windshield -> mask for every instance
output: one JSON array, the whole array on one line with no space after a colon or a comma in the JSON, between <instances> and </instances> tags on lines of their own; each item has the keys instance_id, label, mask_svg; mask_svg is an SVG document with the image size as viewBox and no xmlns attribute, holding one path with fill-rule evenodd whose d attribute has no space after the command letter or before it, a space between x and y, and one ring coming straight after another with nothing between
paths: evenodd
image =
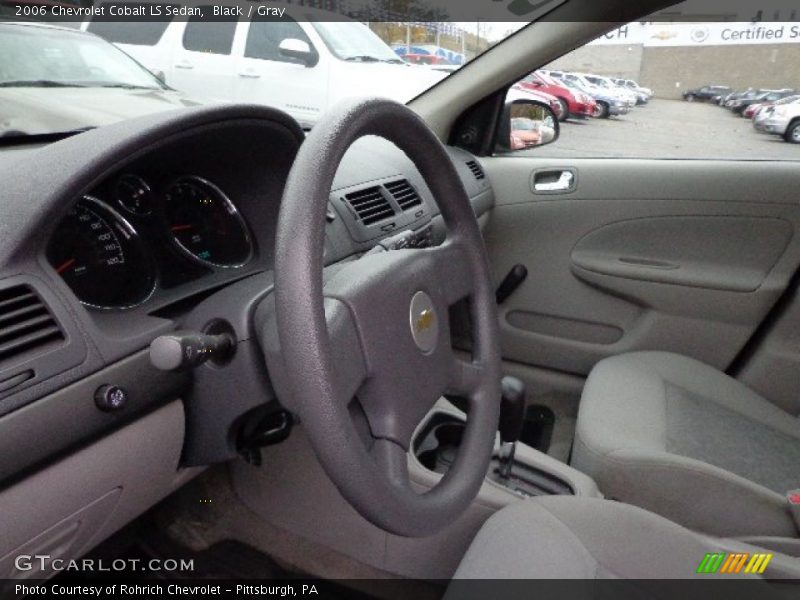
<instances>
[{"instance_id":1,"label":"windshield","mask_svg":"<svg viewBox=\"0 0 800 600\"><path fill-rule=\"evenodd\" d=\"M0 22L0 106L13 104L0 115L0 136L20 137L70 132L180 106L225 103L253 103L277 108L289 114L305 129L312 129L330 107L347 98L368 96L388 98L401 103L409 102L518 30L524 23L468 23L381 21L359 21L306 5L287 4L279 18L265 9L279 10L270 3L256 6L251 17L214 17L215 6L200 6L183 16L170 17L166 8L170 3L156 2L151 5L161 7L158 20L91 18L57 27L27 23ZM114 2L94 2L108 14ZM28 90L24 97L16 89Z\"/></svg>"},{"instance_id":2,"label":"windshield","mask_svg":"<svg viewBox=\"0 0 800 600\"><path fill-rule=\"evenodd\" d=\"M112 45L95 36L54 28L36 26L6 25L0 24L0 87L119 87L153 89L165 88L156 77Z\"/></svg>"},{"instance_id":3,"label":"windshield","mask_svg":"<svg viewBox=\"0 0 800 600\"><path fill-rule=\"evenodd\" d=\"M605 88L609 88L611 87L607 80L601 78L595 77L587 77L586 79L591 83L599 87Z\"/></svg>"},{"instance_id":4,"label":"windshield","mask_svg":"<svg viewBox=\"0 0 800 600\"><path fill-rule=\"evenodd\" d=\"M368 28L354 22L317 22L312 24L332 53L339 58L345 60L370 60L403 64L403 60L373 32Z\"/></svg>"}]
</instances>

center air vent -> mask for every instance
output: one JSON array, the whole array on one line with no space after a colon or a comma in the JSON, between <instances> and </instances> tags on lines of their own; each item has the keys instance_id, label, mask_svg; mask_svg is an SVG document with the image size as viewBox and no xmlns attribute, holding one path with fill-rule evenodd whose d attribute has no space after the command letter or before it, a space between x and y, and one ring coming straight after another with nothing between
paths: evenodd
<instances>
[{"instance_id":1,"label":"center air vent","mask_svg":"<svg viewBox=\"0 0 800 600\"><path fill-rule=\"evenodd\" d=\"M380 187L374 186L346 194L345 199L350 206L364 225L369 225L394 216L395 212L387 199L383 194Z\"/></svg>"},{"instance_id":2,"label":"center air vent","mask_svg":"<svg viewBox=\"0 0 800 600\"><path fill-rule=\"evenodd\" d=\"M0 364L35 350L42 350L58 346L66 340L64 334L47 307L35 292L28 285L19 285L0 291Z\"/></svg>"},{"instance_id":3,"label":"center air vent","mask_svg":"<svg viewBox=\"0 0 800 600\"><path fill-rule=\"evenodd\" d=\"M384 184L385 187L393 197L403 211L409 210L411 208L421 205L422 201L419 195L412 185L405 179Z\"/></svg>"},{"instance_id":4,"label":"center air vent","mask_svg":"<svg viewBox=\"0 0 800 600\"><path fill-rule=\"evenodd\" d=\"M476 180L481 180L485 178L485 175L481 167L478 162L474 160L466 161L466 164L473 174Z\"/></svg>"}]
</instances>

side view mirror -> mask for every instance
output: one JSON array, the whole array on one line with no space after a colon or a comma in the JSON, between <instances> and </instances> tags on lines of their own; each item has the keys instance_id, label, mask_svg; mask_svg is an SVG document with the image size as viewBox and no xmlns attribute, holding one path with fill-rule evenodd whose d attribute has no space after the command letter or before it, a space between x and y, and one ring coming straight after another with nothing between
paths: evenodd
<instances>
[{"instance_id":1,"label":"side view mirror","mask_svg":"<svg viewBox=\"0 0 800 600\"><path fill-rule=\"evenodd\" d=\"M307 67L312 67L316 65L319 59L319 55L316 51L308 42L293 38L286 38L280 42L279 47L280 54L285 57L297 60Z\"/></svg>"},{"instance_id":2,"label":"side view mirror","mask_svg":"<svg viewBox=\"0 0 800 600\"><path fill-rule=\"evenodd\" d=\"M503 152L524 150L548 144L554 142L560 135L559 121L552 108L542 101L523 98L507 100L501 119L496 144L496 151Z\"/></svg>"}]
</instances>

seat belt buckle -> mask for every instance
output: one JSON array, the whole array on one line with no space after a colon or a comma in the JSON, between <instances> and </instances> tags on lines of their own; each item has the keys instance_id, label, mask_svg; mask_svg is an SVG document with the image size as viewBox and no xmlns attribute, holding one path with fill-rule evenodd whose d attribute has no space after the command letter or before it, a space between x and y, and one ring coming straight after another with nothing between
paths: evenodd
<instances>
[{"instance_id":1,"label":"seat belt buckle","mask_svg":"<svg viewBox=\"0 0 800 600\"><path fill-rule=\"evenodd\" d=\"M791 515L800 534L800 489L789 490L786 495Z\"/></svg>"}]
</instances>

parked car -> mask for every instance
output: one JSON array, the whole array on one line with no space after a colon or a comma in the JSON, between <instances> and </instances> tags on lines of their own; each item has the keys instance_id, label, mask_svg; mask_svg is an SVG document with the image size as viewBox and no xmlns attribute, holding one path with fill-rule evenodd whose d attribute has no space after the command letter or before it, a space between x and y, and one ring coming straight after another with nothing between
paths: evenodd
<instances>
[{"instance_id":1,"label":"parked car","mask_svg":"<svg viewBox=\"0 0 800 600\"><path fill-rule=\"evenodd\" d=\"M638 95L632 91L626 88L622 88L613 83L610 78L598 75L584 74L583 76L588 82L597 87L604 90L612 95L616 96L628 104L629 108L635 107L638 103Z\"/></svg>"},{"instance_id":2,"label":"parked car","mask_svg":"<svg viewBox=\"0 0 800 600\"><path fill-rule=\"evenodd\" d=\"M510 146L511 150L519 150L534 147L541 144L542 137L539 123L531 119L518 117L519 118L511 118Z\"/></svg>"},{"instance_id":3,"label":"parked car","mask_svg":"<svg viewBox=\"0 0 800 600\"><path fill-rule=\"evenodd\" d=\"M163 73L166 83L172 87L198 97L216 100L257 102L276 107L287 112L309 129L325 110L340 100L363 91L365 82L369 82L369 93L404 103L447 76L446 72L408 64L364 24L304 6L297 7L287 6L285 14L294 18L255 17L238 21L224 20L208 21L201 18L175 19L158 23L162 28L134 27L123 21L91 20L82 27L114 43L153 72ZM243 42L234 44L234 38Z\"/></svg>"},{"instance_id":4,"label":"parked car","mask_svg":"<svg viewBox=\"0 0 800 600\"><path fill-rule=\"evenodd\" d=\"M783 136L784 140L791 143L800 144L800 96L791 101L781 104L777 104L773 106L765 107L753 121L754 128L758 131L763 133Z\"/></svg>"},{"instance_id":5,"label":"parked car","mask_svg":"<svg viewBox=\"0 0 800 600\"><path fill-rule=\"evenodd\" d=\"M759 90L759 94L749 95L733 100L729 107L731 111L735 114L743 115L745 109L751 105L756 104L775 101L788 96L795 95L795 91L790 89L785 89L781 90Z\"/></svg>"},{"instance_id":6,"label":"parked car","mask_svg":"<svg viewBox=\"0 0 800 600\"><path fill-rule=\"evenodd\" d=\"M733 91L716 95L711 98L711 101L716 103L721 106L726 106L727 102L735 97L739 94L744 92Z\"/></svg>"},{"instance_id":7,"label":"parked car","mask_svg":"<svg viewBox=\"0 0 800 600\"><path fill-rule=\"evenodd\" d=\"M713 97L731 93L733 91L730 87L722 85L707 85L701 87L688 90L683 92L682 96L684 100L691 102L699 100L711 100Z\"/></svg>"},{"instance_id":8,"label":"parked car","mask_svg":"<svg viewBox=\"0 0 800 600\"><path fill-rule=\"evenodd\" d=\"M608 90L595 86L579 75L554 71L550 71L549 74L568 85L592 97L595 101L597 106L595 116L599 118L607 118L611 116L622 115L627 114L630 110L630 105L618 96L611 94Z\"/></svg>"},{"instance_id":9,"label":"parked car","mask_svg":"<svg viewBox=\"0 0 800 600\"><path fill-rule=\"evenodd\" d=\"M200 105L199 101L172 89L122 51L98 36L68 28L42 24L17 22L0 24L0 45L2 60L0 70L0 136L7 137L38 134L51 131L55 122L62 129L83 129L115 122L123 118Z\"/></svg>"},{"instance_id":10,"label":"parked car","mask_svg":"<svg viewBox=\"0 0 800 600\"><path fill-rule=\"evenodd\" d=\"M748 118L752 118L761 110L765 107L774 104L771 102L762 102L751 104L746 107L742 113L743 117Z\"/></svg>"},{"instance_id":11,"label":"parked car","mask_svg":"<svg viewBox=\"0 0 800 600\"><path fill-rule=\"evenodd\" d=\"M651 97L654 95L654 91L650 88L645 87L639 85L636 81L628 79L618 79L614 81L619 84L635 91L639 91L644 93Z\"/></svg>"},{"instance_id":12,"label":"parked car","mask_svg":"<svg viewBox=\"0 0 800 600\"><path fill-rule=\"evenodd\" d=\"M519 82L511 88L523 93L527 96L537 100L545 105L549 106L559 120L563 122L563 108L561 103L558 98L545 92L528 88L523 86Z\"/></svg>"},{"instance_id":13,"label":"parked car","mask_svg":"<svg viewBox=\"0 0 800 600\"><path fill-rule=\"evenodd\" d=\"M745 100L753 98L760 94L764 93L767 90L762 90L758 89L748 88L747 90L731 94L725 99L724 106L730 110L734 105L736 103L742 100Z\"/></svg>"},{"instance_id":14,"label":"parked car","mask_svg":"<svg viewBox=\"0 0 800 600\"><path fill-rule=\"evenodd\" d=\"M584 118L593 116L597 109L596 101L589 95L576 89L569 87L542 73L534 72L523 79L518 83L525 89L544 92L554 96L560 101L563 110L561 120L565 120L570 117Z\"/></svg>"},{"instance_id":15,"label":"parked car","mask_svg":"<svg viewBox=\"0 0 800 600\"><path fill-rule=\"evenodd\" d=\"M800 99L800 95L793 94L777 100L768 102L762 102L751 104L743 111L743 117L754 119L765 109L772 106L791 103L799 99Z\"/></svg>"},{"instance_id":16,"label":"parked car","mask_svg":"<svg viewBox=\"0 0 800 600\"><path fill-rule=\"evenodd\" d=\"M637 100L637 105L643 105L648 103L652 95L652 91L645 88L641 88L632 81L619 78L611 78L611 80L617 87L635 93Z\"/></svg>"},{"instance_id":17,"label":"parked car","mask_svg":"<svg viewBox=\"0 0 800 600\"><path fill-rule=\"evenodd\" d=\"M444 57L431 54L411 53L405 53L399 55L402 59L411 64L420 65L451 65L451 63Z\"/></svg>"}]
</instances>

